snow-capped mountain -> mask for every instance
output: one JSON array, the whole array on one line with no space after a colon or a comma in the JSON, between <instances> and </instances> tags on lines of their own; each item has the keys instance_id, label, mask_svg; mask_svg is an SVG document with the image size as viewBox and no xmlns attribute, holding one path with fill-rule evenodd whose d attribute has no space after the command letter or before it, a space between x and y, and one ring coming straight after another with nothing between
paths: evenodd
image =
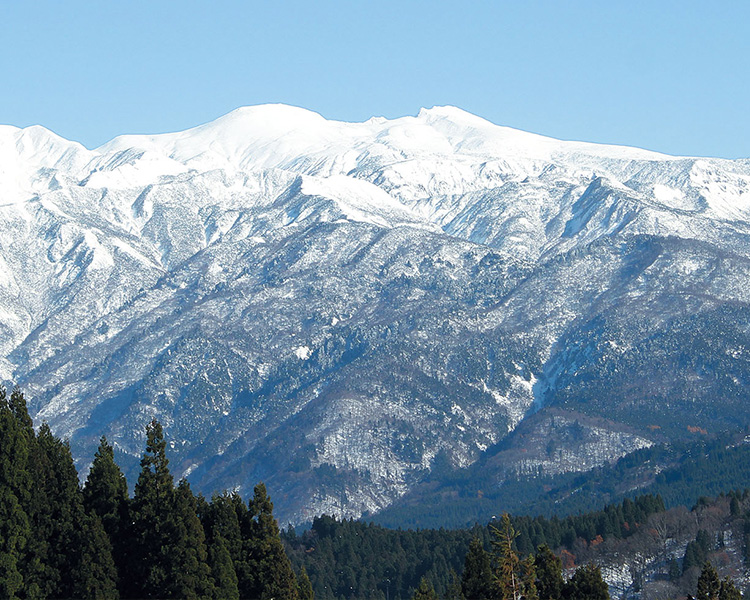
<instances>
[{"instance_id":1,"label":"snow-capped mountain","mask_svg":"<svg viewBox=\"0 0 750 600\"><path fill-rule=\"evenodd\" d=\"M750 358L750 161L671 157L639 149L560 141L499 126L452 107L435 107L413 117L342 124L297 107L271 105L241 108L209 124L175 134L122 136L92 151L41 128L0 127L0 363L0 378L22 384L37 422L47 420L57 434L68 437L81 468L90 461L100 435L107 434L128 466L135 465L142 450L145 424L156 415L171 438L174 471L204 491L235 487L246 493L260 479L269 485L282 520L300 521L325 511L348 516L387 507L437 464L465 466L510 433L528 415L548 406L606 416L610 425L588 433L599 441L592 456L527 459L515 470L556 472L602 464L665 435L744 423L750 413L744 401Z\"/></svg>"}]
</instances>

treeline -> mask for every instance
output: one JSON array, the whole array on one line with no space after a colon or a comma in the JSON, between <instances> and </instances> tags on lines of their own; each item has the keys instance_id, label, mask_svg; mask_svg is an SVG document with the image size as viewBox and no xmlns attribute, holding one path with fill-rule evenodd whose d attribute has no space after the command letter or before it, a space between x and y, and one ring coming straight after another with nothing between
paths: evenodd
<instances>
[{"instance_id":1,"label":"treeline","mask_svg":"<svg viewBox=\"0 0 750 600\"><path fill-rule=\"evenodd\" d=\"M493 525L472 530L455 530L393 531L351 520L339 521L326 516L316 519L311 530L299 538L291 530L285 534L286 542L293 547L292 557L308 567L316 598L328 598L444 600L503 600L507 598L523 598L527 600L605 600L609 598L608 590L598 567L591 565L578 566L566 582L563 577L563 563L547 546L541 546L536 553L521 557L514 542L519 538L510 518L506 513L497 527ZM313 539L317 545L310 547L300 541ZM490 550L485 550L482 538L486 539Z\"/></svg>"},{"instance_id":2,"label":"treeline","mask_svg":"<svg viewBox=\"0 0 750 600\"><path fill-rule=\"evenodd\" d=\"M236 494L215 495L210 502L193 494L185 479L175 486L165 452L166 445L161 425L155 420L147 427L147 443L133 497L129 498L126 480L115 461L112 448L103 437L86 481L82 489L68 445L54 436L45 423L35 432L22 394L17 388L9 395L0 387L0 599L87 598L106 599L129 598L197 598L229 600L243 598L312 599L312 588L303 570L297 578L282 545L271 502L262 483L255 487L253 498L246 503Z\"/></svg>"},{"instance_id":3,"label":"treeline","mask_svg":"<svg viewBox=\"0 0 750 600\"><path fill-rule=\"evenodd\" d=\"M406 498L372 517L374 522L390 528L423 528L444 526L466 527L475 522L487 522L500 505L513 514L567 515L588 512L619 501L624 497L632 497L634 489L662 497L666 507L691 506L702 496L715 496L729 489L742 489L750 485L750 446L747 429L708 436L693 434L699 438L659 444L630 453L613 464L606 464L583 473L570 473L506 479L496 491L487 490L486 468L480 463L443 477L440 485L417 487Z\"/></svg>"},{"instance_id":4,"label":"treeline","mask_svg":"<svg viewBox=\"0 0 750 600\"><path fill-rule=\"evenodd\" d=\"M614 464L596 468L589 473L579 474L568 483L567 489L577 491L572 495L597 500L622 496L624 489L636 487L641 491L660 496L667 508L678 506L692 506L701 496L714 497L729 489L743 489L750 484L750 444L747 430L722 433L692 441L675 441L642 449L625 456ZM590 509L578 501L557 502L567 513ZM547 508L538 503L534 503L534 510Z\"/></svg>"},{"instance_id":5,"label":"treeline","mask_svg":"<svg viewBox=\"0 0 750 600\"><path fill-rule=\"evenodd\" d=\"M427 578L442 598L458 578L472 539L477 534L489 543L488 530L478 526L471 530L393 530L355 520L339 520L325 515L314 519L311 529L297 536L292 529L281 533L289 556L296 568L305 567L317 599L329 600L342 598L404 600L410 598L422 578Z\"/></svg>"},{"instance_id":6,"label":"treeline","mask_svg":"<svg viewBox=\"0 0 750 600\"><path fill-rule=\"evenodd\" d=\"M377 600L435 599L462 600L520 597L542 600L576 600L607 597L597 565L621 578L623 566L631 578L618 589L618 594L641 592L647 597L685 597L693 592L700 599L717 598L735 600L739 593L729 578L745 568L739 554L750 549L750 491L725 494L713 499L701 498L691 511L684 507L665 510L660 497L647 495L590 513L561 518L503 516L486 526L457 530L394 530L353 520L342 521L326 516L315 518L311 529L299 535L290 529L281 535L294 566L307 568L317 599L324 600L359 598ZM515 597L499 590L512 572L518 585ZM721 571L721 580L711 563Z\"/></svg>"},{"instance_id":7,"label":"treeline","mask_svg":"<svg viewBox=\"0 0 750 600\"><path fill-rule=\"evenodd\" d=\"M518 517L514 519L514 525L519 534L515 544L521 554L529 554L542 544L554 548L562 547L570 550L578 539L593 541L609 539L622 539L634 534L650 515L665 511L665 506L660 496L647 494L631 500L626 498L620 504L608 505L602 510L563 518L555 517L549 518L541 517Z\"/></svg>"},{"instance_id":8,"label":"treeline","mask_svg":"<svg viewBox=\"0 0 750 600\"><path fill-rule=\"evenodd\" d=\"M535 554L530 554L521 559L514 544L518 536L507 513L503 515L499 528L490 524L491 542L491 552L486 552L478 538L473 540L466 558L461 581L460 595L455 598L496 600L610 600L608 586L604 581L599 567L590 564L579 567L567 581L563 578L563 563L546 545L540 545ZM422 588L427 588L426 580L420 584Z\"/></svg>"},{"instance_id":9,"label":"treeline","mask_svg":"<svg viewBox=\"0 0 750 600\"><path fill-rule=\"evenodd\" d=\"M464 571L461 580L461 595L455 599L518 600L606 600L610 598L608 587L604 581L599 567L592 562L577 568L569 579L565 580L561 574L565 563L546 545L539 546L535 554L530 554L521 560L515 550L514 541L518 538L509 517L505 514L500 528L490 527L492 532L492 552L486 552L477 538L473 541L466 559ZM705 553L695 587L697 597L687 596L688 600L741 600L742 595L728 575L722 581ZM697 566L687 564L687 553L683 565L689 570ZM429 593L428 584L425 580L419 585Z\"/></svg>"},{"instance_id":10,"label":"treeline","mask_svg":"<svg viewBox=\"0 0 750 600\"><path fill-rule=\"evenodd\" d=\"M440 597L446 597L464 572L465 562L472 540L477 539L483 548L491 548L494 522L485 527L477 526L471 529L392 530L377 525L351 520L340 521L327 515L314 519L311 529L298 536L291 530L281 533L288 553L296 567L306 569L317 598L324 600L340 598L408 599L419 585L422 578L428 580ZM664 511L664 504L658 496L645 495L595 512L562 518L528 517L512 517L511 521L514 532L513 551L522 556L532 555L543 545L551 548L572 550L579 540L596 543L608 539L624 539L638 531L651 515ZM577 565L571 563L564 566L571 569Z\"/></svg>"}]
</instances>

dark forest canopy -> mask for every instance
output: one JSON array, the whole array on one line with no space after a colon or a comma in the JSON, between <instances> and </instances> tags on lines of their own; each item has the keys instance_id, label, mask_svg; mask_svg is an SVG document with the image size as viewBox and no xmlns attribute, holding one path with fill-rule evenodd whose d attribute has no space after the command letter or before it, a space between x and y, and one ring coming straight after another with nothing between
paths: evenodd
<instances>
[{"instance_id":1,"label":"dark forest canopy","mask_svg":"<svg viewBox=\"0 0 750 600\"><path fill-rule=\"evenodd\" d=\"M147 443L133 497L129 498L125 478L114 460L113 448L102 438L86 481L82 489L67 443L54 437L45 423L35 432L22 394L17 388L9 395L0 387L0 599L33 598L203 598L207 599L268 598L288 599L309 598L309 581L304 574L297 580L282 545L271 501L263 484L256 485L253 497L246 503L236 494L218 494L209 501L194 495L185 479L176 486L169 470L162 426L153 420L147 428Z\"/></svg>"},{"instance_id":2,"label":"dark forest canopy","mask_svg":"<svg viewBox=\"0 0 750 600\"><path fill-rule=\"evenodd\" d=\"M631 592L642 586L650 568L643 556L657 557L648 597L681 598L696 592L697 581L709 562L721 567L722 577L744 571L750 542L750 492L731 492L713 499L702 498L690 511L685 506L666 510L658 497L646 495L592 512L563 518L511 517L468 529L393 530L372 523L321 516L315 519L311 529L299 534L291 528L281 534L293 566L304 565L318 600L352 598L408 600L427 582L439 598L495 598L504 554L515 553L517 560L505 561L520 580L531 579L528 560L533 559L534 581L539 598L552 599L600 597L599 573L590 565L615 566L624 560L634 577ZM739 564L729 561L724 539L734 539L736 548L746 554L738 556ZM510 549L496 533L512 529ZM583 587L590 585L593 596L584 595ZM725 591L737 592L724 581ZM654 586L662 586L654 596ZM579 578L571 579L580 570Z\"/></svg>"},{"instance_id":3,"label":"dark forest canopy","mask_svg":"<svg viewBox=\"0 0 750 600\"><path fill-rule=\"evenodd\" d=\"M305 564L318 598L379 598L381 593L387 598L408 598L423 577L432 583L441 597L447 595L461 573L465 573L466 562L478 552L471 545L478 543L483 552L487 549L486 563L493 566L498 553L492 553L493 531L499 529L504 519L470 529L391 530L377 525L351 520L338 520L328 516L322 516L315 519L310 530L298 536L290 529L282 535L294 564ZM607 506L603 510L565 518L523 517L509 518L508 524L513 530L512 550L521 558L535 555L539 548L572 549L578 540L625 539L636 533L652 514L665 511L661 498L647 495L615 505Z\"/></svg>"}]
</instances>

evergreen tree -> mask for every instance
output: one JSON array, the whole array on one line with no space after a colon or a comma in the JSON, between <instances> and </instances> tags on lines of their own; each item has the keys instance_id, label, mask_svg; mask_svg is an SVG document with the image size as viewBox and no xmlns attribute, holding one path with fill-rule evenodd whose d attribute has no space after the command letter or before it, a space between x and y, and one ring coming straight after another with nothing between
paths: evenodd
<instances>
[{"instance_id":1,"label":"evergreen tree","mask_svg":"<svg viewBox=\"0 0 750 600\"><path fill-rule=\"evenodd\" d=\"M213 511L214 517L219 519L221 534L225 537L238 579L238 588L242 598L248 597L244 592L248 590L259 589L257 573L257 562L254 556L255 546L252 540L254 524L249 514L248 506L243 501L237 493L219 497L219 502L216 497L211 506L219 511Z\"/></svg>"},{"instance_id":2,"label":"evergreen tree","mask_svg":"<svg viewBox=\"0 0 750 600\"><path fill-rule=\"evenodd\" d=\"M227 544L221 534L215 534L214 538L209 548L208 554L214 586L214 597L218 600L239 600L238 580Z\"/></svg>"},{"instance_id":3,"label":"evergreen tree","mask_svg":"<svg viewBox=\"0 0 750 600\"><path fill-rule=\"evenodd\" d=\"M454 569L451 568L449 572L449 578L447 588L446 586L445 600L466 600L462 593L461 581Z\"/></svg>"},{"instance_id":4,"label":"evergreen tree","mask_svg":"<svg viewBox=\"0 0 750 600\"><path fill-rule=\"evenodd\" d=\"M566 600L609 600L608 586L604 581L599 567L592 564L578 567L571 579L564 585L562 597Z\"/></svg>"},{"instance_id":5,"label":"evergreen tree","mask_svg":"<svg viewBox=\"0 0 750 600\"><path fill-rule=\"evenodd\" d=\"M9 407L21 428L28 433L33 433L33 423L31 418L28 413L27 406L24 395L23 395L18 386L16 386L12 391L9 402Z\"/></svg>"},{"instance_id":6,"label":"evergreen tree","mask_svg":"<svg viewBox=\"0 0 750 600\"><path fill-rule=\"evenodd\" d=\"M669 560L668 567L668 577L671 582L676 582L681 575L681 569L677 560L673 557Z\"/></svg>"},{"instance_id":7,"label":"evergreen tree","mask_svg":"<svg viewBox=\"0 0 750 600\"><path fill-rule=\"evenodd\" d=\"M130 547L123 577L123 596L145 598L211 598L214 592L203 527L197 515L198 502L187 483L183 480L176 490L168 465L163 429L158 421L154 420L148 425L146 449L141 461L141 469L133 497L128 540Z\"/></svg>"},{"instance_id":8,"label":"evergreen tree","mask_svg":"<svg viewBox=\"0 0 750 600\"><path fill-rule=\"evenodd\" d=\"M112 554L117 564L124 564L127 560L127 544L128 540L125 525L128 519L128 499L127 482L119 467L115 462L113 449L104 436L102 436L83 490L84 509L90 514L96 515L101 521L102 526L112 546Z\"/></svg>"},{"instance_id":9,"label":"evergreen tree","mask_svg":"<svg viewBox=\"0 0 750 600\"><path fill-rule=\"evenodd\" d=\"M165 526L169 543L163 559L167 569L165 596L173 598L212 598L214 590L208 559L203 528L196 513L196 500L187 482L183 478L173 496L174 502Z\"/></svg>"},{"instance_id":10,"label":"evergreen tree","mask_svg":"<svg viewBox=\"0 0 750 600\"><path fill-rule=\"evenodd\" d=\"M35 436L24 397L16 387L9 400L0 391L0 530L0 561L3 573L0 577L0 597L15 598L21 590L26 598L59 597L90 597L117 598L116 575L108 540L99 523L91 524L86 517L78 477L68 445L54 436L46 424L40 426L39 434ZM13 453L14 472L8 472L5 460L9 450ZM17 549L23 548L25 552L6 553L2 551L9 547ZM12 439L13 447L8 446L7 441Z\"/></svg>"},{"instance_id":11,"label":"evergreen tree","mask_svg":"<svg viewBox=\"0 0 750 600\"><path fill-rule=\"evenodd\" d=\"M31 461L35 484L30 500L29 515L31 519L32 531L26 568L26 580L27 595L32 596L36 595L57 598L73 597L75 575L81 554L71 552L71 548L80 548L82 543L80 526L85 516L77 474L68 445L54 437L46 423L40 427Z\"/></svg>"},{"instance_id":12,"label":"evergreen tree","mask_svg":"<svg viewBox=\"0 0 750 600\"><path fill-rule=\"evenodd\" d=\"M302 566L297 577L298 585L298 596L299 600L314 600L314 594L311 582L304 566Z\"/></svg>"},{"instance_id":13,"label":"evergreen tree","mask_svg":"<svg viewBox=\"0 0 750 600\"><path fill-rule=\"evenodd\" d=\"M683 574L693 567L702 567L707 560L709 552L711 548L711 537L706 530L699 530L694 540L688 543L683 560Z\"/></svg>"},{"instance_id":14,"label":"evergreen tree","mask_svg":"<svg viewBox=\"0 0 750 600\"><path fill-rule=\"evenodd\" d=\"M210 563L216 590L216 598L226 597L232 598L239 594L240 572L244 582L251 578L252 574L243 551L243 542L240 522L247 513L247 508L237 493L231 493L213 496L211 503L205 503L200 511L201 520L205 531Z\"/></svg>"},{"instance_id":15,"label":"evergreen tree","mask_svg":"<svg viewBox=\"0 0 750 600\"><path fill-rule=\"evenodd\" d=\"M81 546L77 549L81 554L74 574L73 597L78 598L88 598L106 600L117 600L119 596L117 585L117 571L112 555L110 540L106 533L101 520L96 514L85 515L82 525Z\"/></svg>"},{"instance_id":16,"label":"evergreen tree","mask_svg":"<svg viewBox=\"0 0 750 600\"><path fill-rule=\"evenodd\" d=\"M24 587L23 563L28 541L31 536L31 524L27 511L31 490L29 471L29 456L34 437L28 414L19 409L20 400L16 399L9 403L5 389L0 385L0 597L14 600Z\"/></svg>"},{"instance_id":17,"label":"evergreen tree","mask_svg":"<svg viewBox=\"0 0 750 600\"><path fill-rule=\"evenodd\" d=\"M172 476L169 471L163 429L158 421L154 420L147 427L147 437L146 450L141 460L141 469L135 489L132 505L131 522L128 533L129 552L121 574L123 597L150 598L164 598L169 584L171 540L168 525L171 510L174 503L174 485Z\"/></svg>"},{"instance_id":18,"label":"evergreen tree","mask_svg":"<svg viewBox=\"0 0 750 600\"><path fill-rule=\"evenodd\" d=\"M88 512L93 512L101 519L103 527L111 539L119 538L121 521L128 499L127 482L119 467L115 462L113 448L107 441L106 437L102 436L87 478L83 492L84 506Z\"/></svg>"},{"instance_id":19,"label":"evergreen tree","mask_svg":"<svg viewBox=\"0 0 750 600\"><path fill-rule=\"evenodd\" d=\"M696 600L719 600L721 589L721 582L716 571L710 562L706 561L703 566L700 576L697 583Z\"/></svg>"},{"instance_id":20,"label":"evergreen tree","mask_svg":"<svg viewBox=\"0 0 750 600\"><path fill-rule=\"evenodd\" d=\"M484 549L480 540L476 536L471 542L465 559L463 572L461 580L461 589L464 596L467 600L486 600L494 597L494 590L492 576L492 570L490 560L490 556Z\"/></svg>"},{"instance_id":21,"label":"evergreen tree","mask_svg":"<svg viewBox=\"0 0 750 600\"><path fill-rule=\"evenodd\" d=\"M285 553L280 539L278 525L272 513L273 505L262 482L255 486L253 498L248 502L248 511L243 517L243 562L246 562L247 571L238 574L241 597L251 598L285 600L297 600L297 583L289 560Z\"/></svg>"},{"instance_id":22,"label":"evergreen tree","mask_svg":"<svg viewBox=\"0 0 750 600\"><path fill-rule=\"evenodd\" d=\"M28 517L15 496L8 486L0 484L0 597L10 600L16 600L17 594L24 588L24 579L21 572L22 555L31 531Z\"/></svg>"},{"instance_id":23,"label":"evergreen tree","mask_svg":"<svg viewBox=\"0 0 750 600\"><path fill-rule=\"evenodd\" d=\"M540 545L535 556L536 584L539 600L561 600L564 583L562 576L562 564L560 558L553 553L547 545Z\"/></svg>"},{"instance_id":24,"label":"evergreen tree","mask_svg":"<svg viewBox=\"0 0 750 600\"><path fill-rule=\"evenodd\" d=\"M539 600L536 584L536 578L535 561L533 556L529 556L521 561L521 577L522 599L525 600Z\"/></svg>"},{"instance_id":25,"label":"evergreen tree","mask_svg":"<svg viewBox=\"0 0 750 600\"><path fill-rule=\"evenodd\" d=\"M243 542L240 522L246 518L247 508L237 493L226 494L214 495L211 502L205 505L201 512L201 518L209 547L213 544L214 539L220 537L228 550L233 563L238 564L241 560Z\"/></svg>"},{"instance_id":26,"label":"evergreen tree","mask_svg":"<svg viewBox=\"0 0 750 600\"><path fill-rule=\"evenodd\" d=\"M499 600L520 600L523 594L522 585L519 569L520 559L512 547L517 534L511 522L509 513L505 513L502 517L500 528L490 525L493 536L492 545L494 549L496 568L495 582L499 592Z\"/></svg>"},{"instance_id":27,"label":"evergreen tree","mask_svg":"<svg viewBox=\"0 0 750 600\"><path fill-rule=\"evenodd\" d=\"M411 599L413 600L439 600L434 588L430 582L423 576L420 581L419 585Z\"/></svg>"},{"instance_id":28,"label":"evergreen tree","mask_svg":"<svg viewBox=\"0 0 750 600\"><path fill-rule=\"evenodd\" d=\"M725 577L721 583L719 595L719 600L742 600L742 595L736 587L729 577Z\"/></svg>"}]
</instances>

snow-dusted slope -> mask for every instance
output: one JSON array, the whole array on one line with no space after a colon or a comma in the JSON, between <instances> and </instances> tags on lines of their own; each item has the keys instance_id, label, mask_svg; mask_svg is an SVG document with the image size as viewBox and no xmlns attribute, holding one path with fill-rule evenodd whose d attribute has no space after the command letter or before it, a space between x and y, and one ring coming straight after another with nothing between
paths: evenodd
<instances>
[{"instance_id":1,"label":"snow-dusted slope","mask_svg":"<svg viewBox=\"0 0 750 600\"><path fill-rule=\"evenodd\" d=\"M352 515L386 506L426 474L439 454L456 466L469 464L533 410L570 397L581 368L627 354L657 328L683 317L749 302L750 162L672 157L637 149L562 141L501 127L453 107L424 108L416 117L342 124L296 107L272 105L242 108L206 125L174 134L121 136L92 151L41 128L0 127L0 221L6 234L0 240L0 378L21 383L32 398L32 411L71 441L77 459L85 466L101 433L106 433L132 465L141 450L145 422L158 415L172 438L175 469L206 489L250 486L262 478L276 486L281 516L300 520L323 510ZM744 349L726 345L717 350L742 359Z\"/></svg>"}]
</instances>

